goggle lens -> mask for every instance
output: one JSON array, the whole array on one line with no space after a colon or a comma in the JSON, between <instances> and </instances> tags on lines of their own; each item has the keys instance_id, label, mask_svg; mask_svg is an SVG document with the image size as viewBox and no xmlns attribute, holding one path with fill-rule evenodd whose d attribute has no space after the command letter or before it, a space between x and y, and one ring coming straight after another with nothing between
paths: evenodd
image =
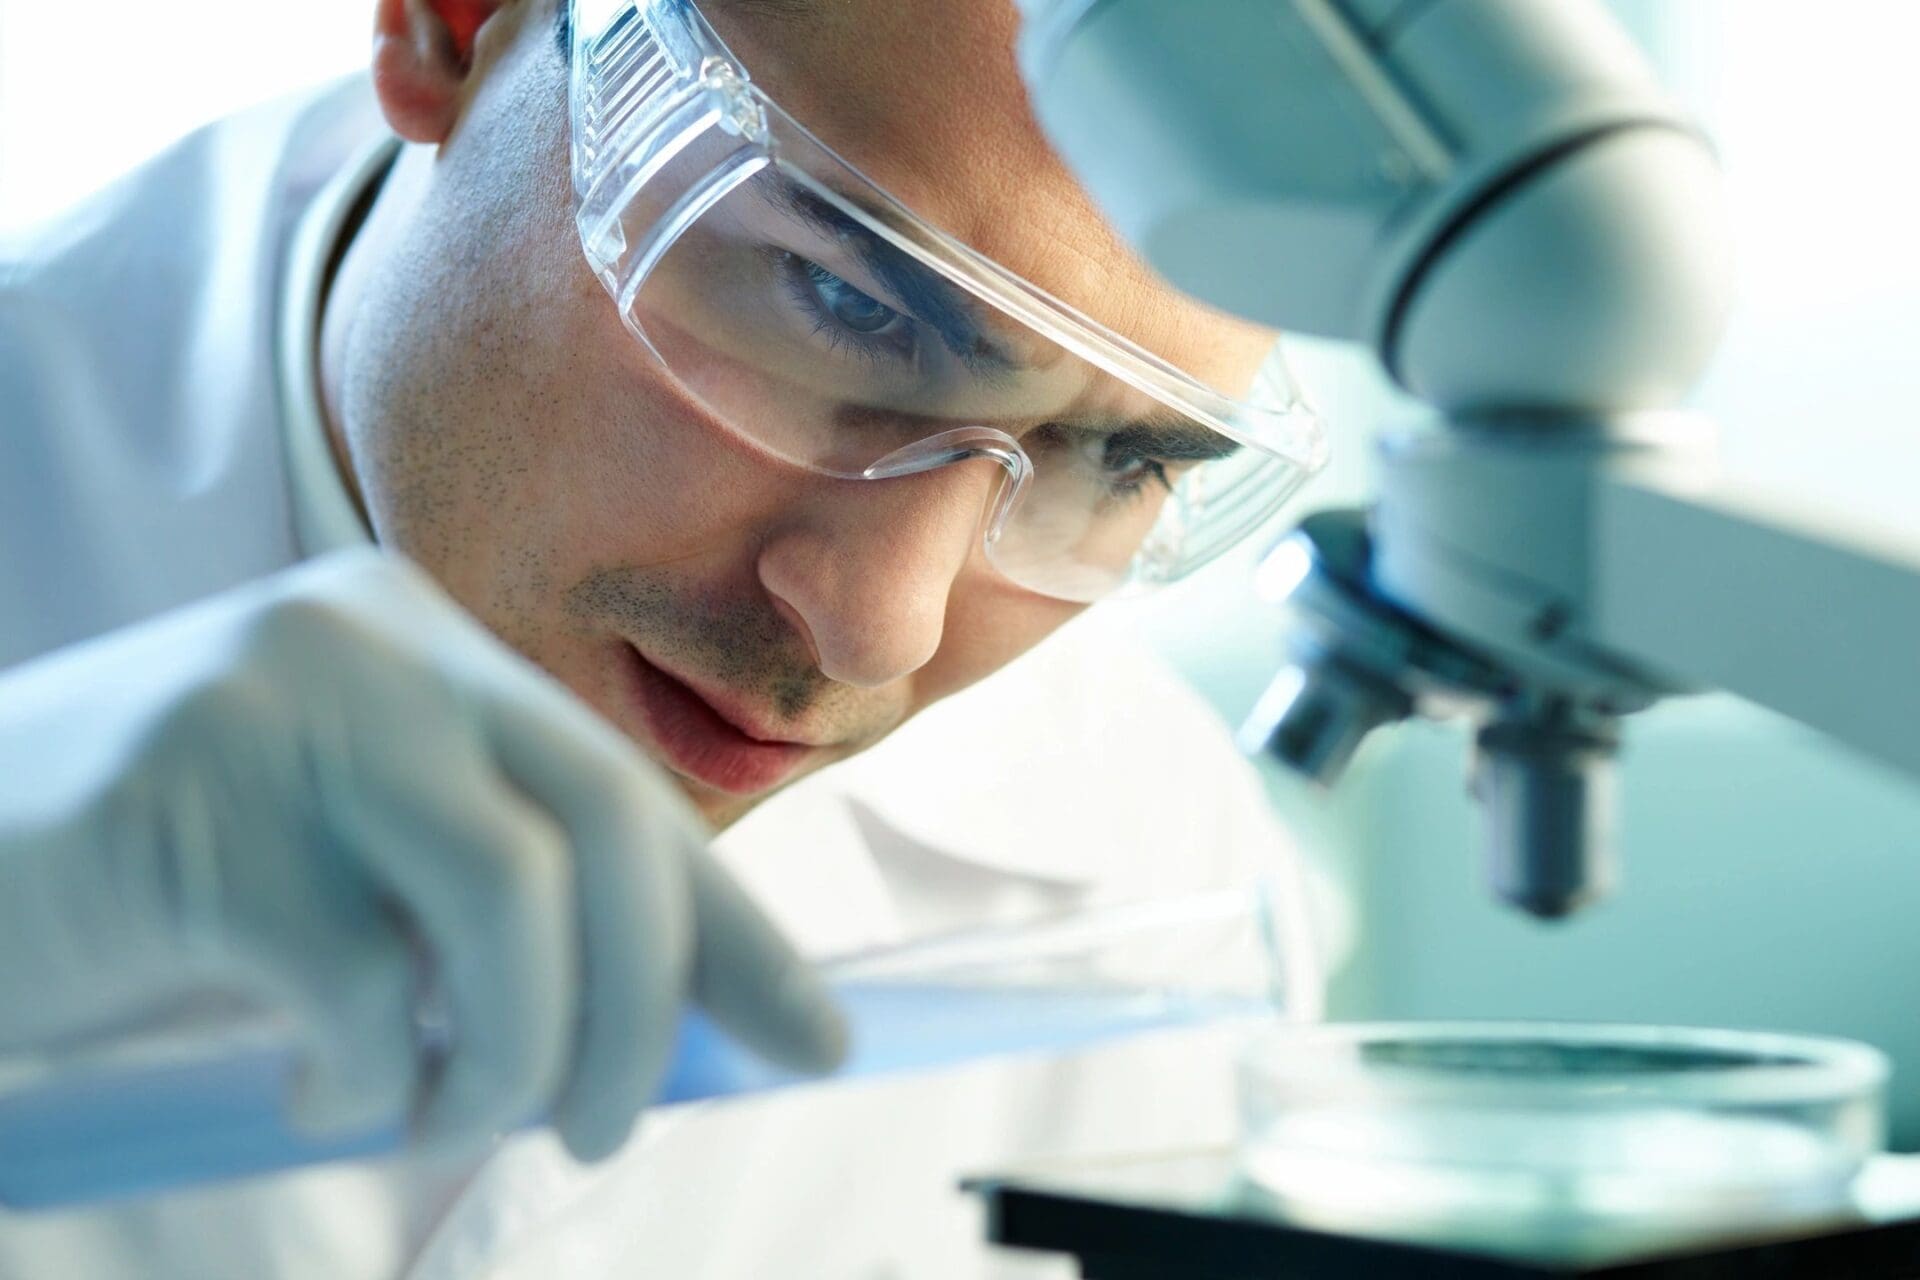
<instances>
[{"instance_id":1,"label":"goggle lens","mask_svg":"<svg viewBox=\"0 0 1920 1280\"><path fill-rule=\"evenodd\" d=\"M1311 470L1299 460L1247 444L1147 388L1183 376L1135 350L1141 373L1126 378L1067 345L1073 325L1092 326L1027 286L1010 298L1016 308L1051 307L1067 318L1047 333L1001 306L1009 286L981 259L948 265L953 247L878 192L746 85L696 86L676 100L663 79L662 109L636 115L627 149L641 159L612 168L620 199L597 202L607 213L580 218L587 250L632 331L715 422L781 460L827 475L880 480L982 456L1009 470L985 522L988 554L997 568L1030 590L1076 600L1091 600L1130 584L1175 578L1267 519ZM606 86L588 85L588 100L624 101ZM769 139L769 125L791 127L790 146ZM598 64L576 57L576 116L582 70Z\"/></svg>"}]
</instances>

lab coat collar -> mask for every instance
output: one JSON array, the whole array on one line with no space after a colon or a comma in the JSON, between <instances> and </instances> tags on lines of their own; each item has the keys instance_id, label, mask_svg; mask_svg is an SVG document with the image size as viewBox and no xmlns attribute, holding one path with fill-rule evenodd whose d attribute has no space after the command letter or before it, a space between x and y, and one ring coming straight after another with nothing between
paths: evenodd
<instances>
[{"instance_id":1,"label":"lab coat collar","mask_svg":"<svg viewBox=\"0 0 1920 1280\"><path fill-rule=\"evenodd\" d=\"M314 557L336 550L369 545L374 541L341 475L328 440L319 379L319 340L326 293L349 220L362 197L390 169L401 143L385 135L368 145L317 194L290 241L277 322L276 360L290 502L297 546L303 556Z\"/></svg>"}]
</instances>

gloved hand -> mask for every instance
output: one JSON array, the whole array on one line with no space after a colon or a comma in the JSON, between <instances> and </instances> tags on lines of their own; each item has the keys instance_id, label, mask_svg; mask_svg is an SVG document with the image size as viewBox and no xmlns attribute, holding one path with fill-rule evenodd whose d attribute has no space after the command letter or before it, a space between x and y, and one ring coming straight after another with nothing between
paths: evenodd
<instances>
[{"instance_id":1,"label":"gloved hand","mask_svg":"<svg viewBox=\"0 0 1920 1280\"><path fill-rule=\"evenodd\" d=\"M705 825L666 775L550 677L496 641L411 565L371 551L341 554L0 674L0 1050L39 1047L159 1007L184 992L220 986L267 999L291 1014L304 1036L292 1118L322 1134L413 1118L420 1141L460 1145L549 1110L564 1141L582 1159L606 1155L624 1139L663 1071L683 1002L691 998L750 1047L792 1069L829 1070L843 1051L844 1029L820 983L705 851ZM413 1014L422 967L443 987L453 1035L443 1069L429 1082Z\"/></svg>"}]
</instances>

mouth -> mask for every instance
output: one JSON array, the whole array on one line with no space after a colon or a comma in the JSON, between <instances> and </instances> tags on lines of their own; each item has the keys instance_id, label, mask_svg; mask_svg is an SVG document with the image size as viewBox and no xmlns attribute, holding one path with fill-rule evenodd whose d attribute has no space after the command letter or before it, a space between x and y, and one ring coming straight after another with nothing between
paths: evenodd
<instances>
[{"instance_id":1,"label":"mouth","mask_svg":"<svg viewBox=\"0 0 1920 1280\"><path fill-rule=\"evenodd\" d=\"M650 662L631 644L623 644L627 684L641 719L673 771L728 794L746 796L770 790L788 779L819 749L816 745L773 737L740 707L721 708L686 683Z\"/></svg>"}]
</instances>

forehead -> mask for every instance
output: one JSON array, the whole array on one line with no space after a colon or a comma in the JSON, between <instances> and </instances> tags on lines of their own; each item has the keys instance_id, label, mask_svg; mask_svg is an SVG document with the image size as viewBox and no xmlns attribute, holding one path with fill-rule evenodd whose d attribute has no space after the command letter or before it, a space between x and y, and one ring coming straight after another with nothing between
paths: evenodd
<instances>
[{"instance_id":1,"label":"forehead","mask_svg":"<svg viewBox=\"0 0 1920 1280\"><path fill-rule=\"evenodd\" d=\"M928 221L1163 358L1232 393L1242 393L1272 342L1273 333L1207 309L1168 288L1117 236L1047 142L1030 113L1013 51L1019 20L1012 0L812 0L796 13L768 11L745 0L707 0L702 9L766 91L813 132Z\"/></svg>"}]
</instances>

